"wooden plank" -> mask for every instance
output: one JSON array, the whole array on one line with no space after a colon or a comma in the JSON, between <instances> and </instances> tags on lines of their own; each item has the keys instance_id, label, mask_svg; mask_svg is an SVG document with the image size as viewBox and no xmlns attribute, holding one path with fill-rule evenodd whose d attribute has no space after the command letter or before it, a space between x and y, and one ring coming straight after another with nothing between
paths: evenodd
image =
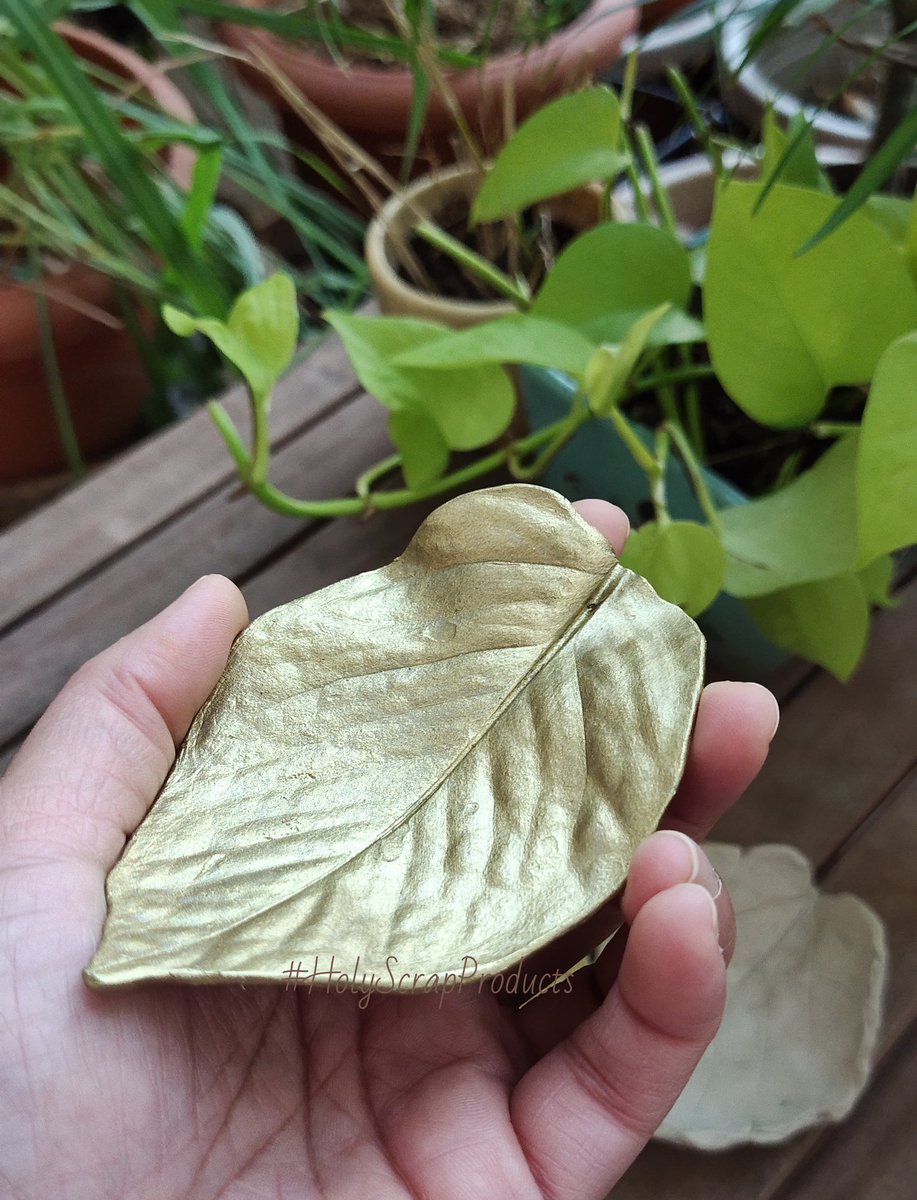
<instances>
[{"instance_id":1,"label":"wooden plank","mask_svg":"<svg viewBox=\"0 0 917 1200\"><path fill-rule=\"evenodd\" d=\"M770 1187L789 1175L796 1163L781 1157L787 1154L787 1146L779 1149L745 1147L718 1153L703 1153L652 1142L612 1191L609 1200L706 1200L728 1200L763 1200L765 1193L757 1186Z\"/></svg>"},{"instance_id":2,"label":"wooden plank","mask_svg":"<svg viewBox=\"0 0 917 1200\"><path fill-rule=\"evenodd\" d=\"M148 439L99 470L87 480L0 535L0 561L3 565L3 581L0 587L0 631L64 590L126 547L171 520L234 477L233 464L206 411L202 410ZM327 339L278 386L271 418L272 442L282 444L357 391L357 385L338 338ZM228 410L241 429L247 429L247 401L241 385L222 398Z\"/></svg>"},{"instance_id":3,"label":"wooden plank","mask_svg":"<svg viewBox=\"0 0 917 1200\"><path fill-rule=\"evenodd\" d=\"M897 785L890 796L850 837L822 883L831 892L852 892L869 902L882 918L887 930L892 963L879 1053L892 1061L902 1040L912 1036L917 1024L917 875L913 868L913 850L917 843L917 767L912 768ZM795 1192L782 1190L802 1164L819 1157L827 1140L842 1146L847 1123L834 1130L806 1134L783 1146L765 1149L744 1148L727 1153L706 1155L654 1144L643 1154L613 1194L615 1200L648 1200L652 1197L674 1195L684 1200L796 1200ZM861 1100L856 1119L871 1123L876 1099L870 1091ZM856 1190L844 1190L844 1196L866 1196ZM901 1200L909 1200L914 1194L913 1190L901 1194ZM869 1194L884 1200L886 1193L877 1191ZM779 832L774 830L769 840L780 840ZM891 1200L900 1193L887 1193Z\"/></svg>"},{"instance_id":4,"label":"wooden plank","mask_svg":"<svg viewBox=\"0 0 917 1200\"><path fill-rule=\"evenodd\" d=\"M917 872L913 866L917 849L917 770L916 766L900 782L881 809L857 831L825 878L823 886L831 892L852 892L870 904L884 921L887 931L891 965L881 1040L884 1053L917 1021Z\"/></svg>"},{"instance_id":5,"label":"wooden plank","mask_svg":"<svg viewBox=\"0 0 917 1200\"><path fill-rule=\"evenodd\" d=\"M333 522L320 529L306 541L296 545L264 571L242 585L252 619L272 608L352 575L375 569L389 562L401 553L426 514L436 504L429 502L424 505L372 515L363 519L346 519Z\"/></svg>"},{"instance_id":6,"label":"wooden plank","mask_svg":"<svg viewBox=\"0 0 917 1200\"><path fill-rule=\"evenodd\" d=\"M17 751L21 743L20 739L16 739L5 747L0 753L0 779L1 779L7 767Z\"/></svg>"},{"instance_id":7,"label":"wooden plank","mask_svg":"<svg viewBox=\"0 0 917 1200\"><path fill-rule=\"evenodd\" d=\"M402 552L425 517L448 497L438 497L403 509L373 514L367 518L345 519L331 523L320 529L307 541L298 543L242 586L252 618L276 606L352 575L371 570L390 562ZM478 480L478 487L488 487L507 482L507 476L496 473Z\"/></svg>"},{"instance_id":8,"label":"wooden plank","mask_svg":"<svg viewBox=\"0 0 917 1200\"><path fill-rule=\"evenodd\" d=\"M895 1055L884 1066L864 1100L843 1126L824 1138L817 1151L775 1193L773 1200L835 1200L840 1197L862 1200L912 1200L917 1192L917 1089L917 1031L915 1027Z\"/></svg>"},{"instance_id":9,"label":"wooden plank","mask_svg":"<svg viewBox=\"0 0 917 1200\"><path fill-rule=\"evenodd\" d=\"M353 574L374 569L390 561L402 551L434 502L358 520L348 519L330 522L317 528L313 535L296 543L291 551L282 555L265 570L256 573L241 585L252 619L271 608ZM17 737L0 752L0 778L21 744L22 738Z\"/></svg>"},{"instance_id":10,"label":"wooden plank","mask_svg":"<svg viewBox=\"0 0 917 1200\"><path fill-rule=\"evenodd\" d=\"M93 654L156 613L202 573L219 572L235 577L251 572L261 560L307 535L316 525L271 513L249 495L240 495L234 482L158 529L111 562L105 570L92 575L0 639L0 747L21 733L40 713L72 672ZM280 488L317 495L346 495L359 471L391 451L385 430L386 415L377 403L362 395L277 453L271 476Z\"/></svg>"}]
</instances>

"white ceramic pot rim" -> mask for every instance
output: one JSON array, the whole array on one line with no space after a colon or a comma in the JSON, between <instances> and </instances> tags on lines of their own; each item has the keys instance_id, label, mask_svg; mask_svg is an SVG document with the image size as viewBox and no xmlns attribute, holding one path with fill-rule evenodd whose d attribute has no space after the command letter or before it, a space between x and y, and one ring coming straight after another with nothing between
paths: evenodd
<instances>
[{"instance_id":1,"label":"white ceramic pot rim","mask_svg":"<svg viewBox=\"0 0 917 1200\"><path fill-rule=\"evenodd\" d=\"M682 197L696 196L699 190L709 190L711 207L713 192L713 170L707 155L698 153L662 166L660 170L660 178L665 187L673 191L672 199L677 220L684 220ZM752 179L756 176L763 154L763 148L759 147L754 151L745 152L729 149L724 152L723 163L727 169L736 171L739 179ZM823 167L850 165L862 162L863 152L847 146L824 145L817 148L817 159ZM614 199L623 220L635 220L632 185L623 181L615 190ZM651 200L652 193L650 183L644 180L643 192ZM687 222L687 227L694 227L692 222Z\"/></svg>"},{"instance_id":2,"label":"white ceramic pot rim","mask_svg":"<svg viewBox=\"0 0 917 1200\"><path fill-rule=\"evenodd\" d=\"M759 22L760 12L751 14L740 12L724 19L720 27L720 51L724 64L739 90L744 93L761 116L769 103L781 118L788 122L801 110L816 133L831 141L857 147L867 146L871 142L872 128L867 123L801 103L797 96L779 89L775 83L767 77L753 61L739 71L746 55L749 42Z\"/></svg>"},{"instance_id":3,"label":"white ceramic pot rim","mask_svg":"<svg viewBox=\"0 0 917 1200\"><path fill-rule=\"evenodd\" d=\"M365 243L365 256L372 276L377 279L383 276L388 292L399 300L406 311L424 308L434 320L440 312L443 322L464 318L466 323L495 319L515 310L508 301L464 301L442 297L423 291L405 280L398 273L391 258L389 229L405 209L422 200L425 193L442 189L447 190L455 183L457 191L464 181L476 175L476 168L465 164L457 164L425 175L389 198L368 227Z\"/></svg>"}]
</instances>

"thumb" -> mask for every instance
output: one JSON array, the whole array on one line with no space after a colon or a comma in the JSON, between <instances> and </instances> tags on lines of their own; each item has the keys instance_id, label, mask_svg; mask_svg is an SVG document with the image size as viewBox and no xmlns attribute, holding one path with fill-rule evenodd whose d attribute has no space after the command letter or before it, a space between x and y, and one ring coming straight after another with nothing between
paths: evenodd
<instances>
[{"instance_id":1,"label":"thumb","mask_svg":"<svg viewBox=\"0 0 917 1200\"><path fill-rule=\"evenodd\" d=\"M83 666L66 685L33 730L0 783L0 868L80 863L104 875L120 855L126 839L142 819L156 795L174 759L176 747L222 673L233 640L247 622L246 604L236 586L221 576L205 576L163 612Z\"/></svg>"},{"instance_id":2,"label":"thumb","mask_svg":"<svg viewBox=\"0 0 917 1200\"><path fill-rule=\"evenodd\" d=\"M519 1082L512 1098L512 1119L536 1179L547 1196L605 1197L646 1143L681 1092L719 1024L725 1003L725 965L718 943L717 911L710 893L697 883L682 883L651 896L633 918L617 982L599 1009L544 1057Z\"/></svg>"}]
</instances>

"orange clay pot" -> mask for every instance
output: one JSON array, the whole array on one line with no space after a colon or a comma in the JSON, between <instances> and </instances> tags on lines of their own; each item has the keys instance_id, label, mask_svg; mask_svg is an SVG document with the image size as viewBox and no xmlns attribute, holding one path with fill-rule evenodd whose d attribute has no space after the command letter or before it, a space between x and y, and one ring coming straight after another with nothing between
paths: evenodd
<instances>
[{"instance_id":1,"label":"orange clay pot","mask_svg":"<svg viewBox=\"0 0 917 1200\"><path fill-rule=\"evenodd\" d=\"M444 73L466 121L487 154L495 151L502 142L505 98L509 90L517 122L549 100L586 83L620 59L622 41L637 28L638 8L620 0L596 0L575 20L539 47L492 57L479 69L446 69ZM311 49L308 43L295 43L250 27L222 24L219 31L229 46L248 55L263 55L290 81L294 88L397 176L414 93L413 77L407 68L358 65L343 69ZM454 119L439 95L432 88L415 174L454 160ZM264 73L243 62L235 63L249 83L269 98L279 111L290 141L331 162L319 139L302 122ZM247 0L248 7L273 7L272 0Z\"/></svg>"},{"instance_id":2,"label":"orange clay pot","mask_svg":"<svg viewBox=\"0 0 917 1200\"><path fill-rule=\"evenodd\" d=\"M120 324L115 288L110 278L86 266L75 264L48 279L48 313L63 386L81 449L89 457L108 451L125 441L136 426L150 383L132 336ZM45 375L35 297L28 285L14 283L0 275L0 483L8 484L62 470L66 466ZM191 123L195 115L181 92L140 56L91 31L62 23L54 26L80 57L137 83L170 116ZM190 187L195 155L189 147L175 145L163 151L167 170L179 187ZM112 314L118 327L101 322L93 309Z\"/></svg>"},{"instance_id":3,"label":"orange clay pot","mask_svg":"<svg viewBox=\"0 0 917 1200\"><path fill-rule=\"evenodd\" d=\"M639 26L641 33L648 33L672 18L683 9L689 6L694 0L652 0L641 7Z\"/></svg>"}]
</instances>

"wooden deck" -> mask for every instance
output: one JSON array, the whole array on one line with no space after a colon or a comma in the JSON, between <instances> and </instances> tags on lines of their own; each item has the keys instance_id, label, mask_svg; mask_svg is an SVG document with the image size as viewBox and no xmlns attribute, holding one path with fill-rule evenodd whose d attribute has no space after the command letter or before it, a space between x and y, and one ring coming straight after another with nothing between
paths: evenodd
<instances>
[{"instance_id":1,"label":"wooden deck","mask_svg":"<svg viewBox=\"0 0 917 1200\"><path fill-rule=\"evenodd\" d=\"M714 833L718 839L748 844L774 840L795 843L813 859L826 889L852 891L869 901L886 921L893 957L880 1057L870 1089L847 1122L773 1148L705 1155L654 1144L614 1192L616 1200L909 1200L917 1196L917 824L917 579L902 584L900 606L877 617L867 659L849 686L798 664L769 682L784 702L784 719L764 775ZM399 552L424 514L420 509L327 523L295 521L269 513L238 489L228 456L203 412L126 453L77 488L0 535L0 772L29 728L71 672L91 655L151 616L202 573L224 572L241 585L253 615L348 575L383 564ZM388 452L382 411L358 389L336 339L317 350L280 388L273 419L275 483L295 494L346 495L358 470ZM244 396L235 391L227 405L244 428Z\"/></svg>"}]
</instances>

